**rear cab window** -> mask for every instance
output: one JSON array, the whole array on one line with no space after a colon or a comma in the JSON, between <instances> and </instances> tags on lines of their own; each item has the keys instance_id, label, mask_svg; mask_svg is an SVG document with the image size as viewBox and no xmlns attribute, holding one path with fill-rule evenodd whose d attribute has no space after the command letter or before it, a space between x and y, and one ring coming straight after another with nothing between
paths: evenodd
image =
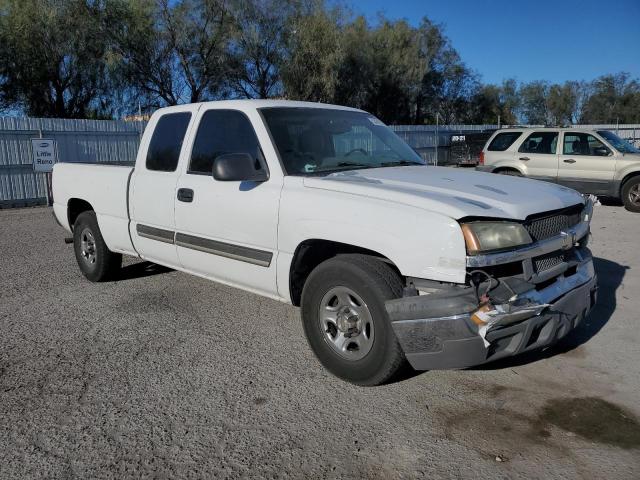
<instances>
[{"instance_id":1,"label":"rear cab window","mask_svg":"<svg viewBox=\"0 0 640 480\"><path fill-rule=\"evenodd\" d=\"M166 172L174 172L177 167L181 149L191 116L191 112L177 112L175 113L168 113L161 116L156 125L147 151L146 166L147 170Z\"/></svg>"},{"instance_id":2,"label":"rear cab window","mask_svg":"<svg viewBox=\"0 0 640 480\"><path fill-rule=\"evenodd\" d=\"M543 131L539 132L534 132L530 134L522 144L518 150L520 153L543 154L555 154L557 151L557 146L559 133L556 131Z\"/></svg>"},{"instance_id":3,"label":"rear cab window","mask_svg":"<svg viewBox=\"0 0 640 480\"><path fill-rule=\"evenodd\" d=\"M516 131L512 131L508 132L498 133L490 142L487 149L489 151L504 151L508 149L522 134L522 132Z\"/></svg>"}]
</instances>

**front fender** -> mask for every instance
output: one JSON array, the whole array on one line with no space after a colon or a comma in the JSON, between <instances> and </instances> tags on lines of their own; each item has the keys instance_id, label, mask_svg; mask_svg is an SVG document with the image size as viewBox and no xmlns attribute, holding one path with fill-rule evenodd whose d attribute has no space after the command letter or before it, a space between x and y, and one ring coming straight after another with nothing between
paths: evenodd
<instances>
[{"instance_id":1,"label":"front fender","mask_svg":"<svg viewBox=\"0 0 640 480\"><path fill-rule=\"evenodd\" d=\"M403 275L446 282L463 283L466 275L466 247L458 221L444 215L407 205L352 194L300 187L284 188L281 202L278 235L279 250L288 256L292 256L298 246L307 239L320 239L334 241L372 250L384 256L393 262Z\"/></svg>"}]
</instances>

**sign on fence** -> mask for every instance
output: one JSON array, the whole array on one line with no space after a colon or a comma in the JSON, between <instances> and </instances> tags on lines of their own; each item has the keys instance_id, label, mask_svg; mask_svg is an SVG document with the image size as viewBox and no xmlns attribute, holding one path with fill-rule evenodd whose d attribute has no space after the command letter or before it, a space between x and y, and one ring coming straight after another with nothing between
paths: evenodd
<instances>
[{"instance_id":1,"label":"sign on fence","mask_svg":"<svg viewBox=\"0 0 640 480\"><path fill-rule=\"evenodd\" d=\"M56 156L55 141L52 139L46 139L39 138L35 139L31 139L32 145L33 169L36 172L52 172L53 166L56 162Z\"/></svg>"}]
</instances>

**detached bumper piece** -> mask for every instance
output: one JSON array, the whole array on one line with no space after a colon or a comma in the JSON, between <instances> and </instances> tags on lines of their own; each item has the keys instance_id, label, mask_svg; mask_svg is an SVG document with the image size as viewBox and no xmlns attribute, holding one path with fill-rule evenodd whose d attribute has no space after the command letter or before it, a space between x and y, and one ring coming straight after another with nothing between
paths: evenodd
<instances>
[{"instance_id":1,"label":"detached bumper piece","mask_svg":"<svg viewBox=\"0 0 640 480\"><path fill-rule=\"evenodd\" d=\"M479 303L475 287L455 287L429 294L388 301L386 307L395 333L409 362L416 370L453 369L474 366L554 344L579 325L597 302L597 281L590 251L584 247L576 250L577 260L573 266L553 279L536 284L516 278L501 283L507 283L508 288L497 288L490 294L491 300L490 306L483 308ZM484 321L479 322L478 313Z\"/></svg>"}]
</instances>

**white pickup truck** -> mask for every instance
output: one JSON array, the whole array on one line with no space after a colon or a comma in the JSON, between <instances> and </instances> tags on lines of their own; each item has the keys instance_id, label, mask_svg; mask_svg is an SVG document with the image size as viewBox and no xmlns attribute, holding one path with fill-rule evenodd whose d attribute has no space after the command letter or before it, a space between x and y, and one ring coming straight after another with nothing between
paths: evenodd
<instances>
[{"instance_id":1,"label":"white pickup truck","mask_svg":"<svg viewBox=\"0 0 640 480\"><path fill-rule=\"evenodd\" d=\"M361 110L314 103L254 100L213 102L164 108L153 114L142 138L134 168L66 163L56 165L53 174L54 212L59 223L72 234L79 269L92 282L116 276L123 253L299 306L308 342L322 364L334 374L355 384L374 385L388 381L407 360L415 369L464 368L549 345L571 332L596 302L597 284L591 255L587 247L593 202L571 189L549 183L464 170L425 166L424 161L377 118Z\"/></svg>"}]
</instances>

